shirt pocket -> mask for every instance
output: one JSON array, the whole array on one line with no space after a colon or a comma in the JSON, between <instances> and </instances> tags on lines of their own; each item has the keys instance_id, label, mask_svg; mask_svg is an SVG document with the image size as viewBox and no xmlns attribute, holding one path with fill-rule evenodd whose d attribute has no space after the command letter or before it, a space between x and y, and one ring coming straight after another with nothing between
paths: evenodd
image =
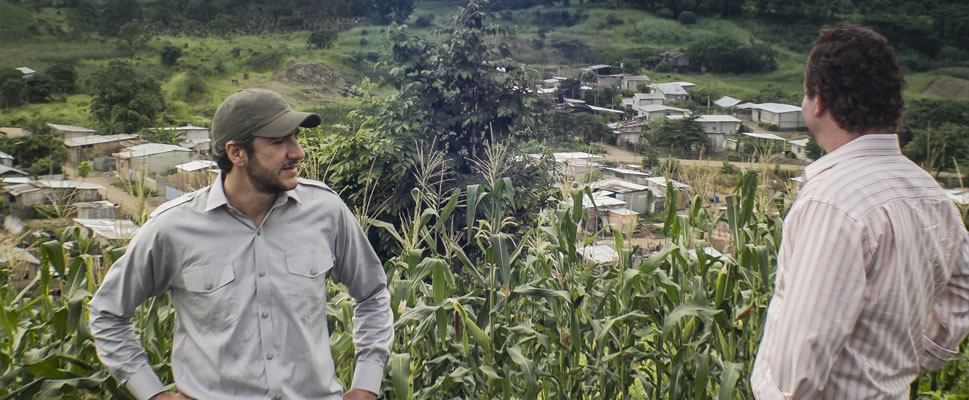
<instances>
[{"instance_id":1,"label":"shirt pocket","mask_svg":"<svg viewBox=\"0 0 969 400\"><path fill-rule=\"evenodd\" d=\"M191 305L179 312L186 312L190 317L190 322L201 330L210 331L223 331L239 320L240 313L239 300L236 295L235 273L232 265L210 264L197 264L187 267L182 274L187 300L185 304Z\"/></svg>"},{"instance_id":2,"label":"shirt pocket","mask_svg":"<svg viewBox=\"0 0 969 400\"><path fill-rule=\"evenodd\" d=\"M288 286L284 289L288 293L294 313L302 320L310 315L317 319L325 313L326 297L326 276L333 266L332 255L324 249L311 252L303 252L286 255L287 281Z\"/></svg>"}]
</instances>

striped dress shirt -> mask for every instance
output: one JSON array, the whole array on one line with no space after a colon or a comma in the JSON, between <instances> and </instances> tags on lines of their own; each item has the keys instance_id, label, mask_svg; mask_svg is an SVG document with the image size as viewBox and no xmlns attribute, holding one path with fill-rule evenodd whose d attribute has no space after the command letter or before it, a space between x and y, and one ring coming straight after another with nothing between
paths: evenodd
<instances>
[{"instance_id":1,"label":"striped dress shirt","mask_svg":"<svg viewBox=\"0 0 969 400\"><path fill-rule=\"evenodd\" d=\"M751 379L752 388L758 399L907 399L910 385L921 369L937 369L956 353L969 328L969 237L957 209L933 178L901 154L896 135L864 135L846 144L806 167L803 175L804 185L785 220L774 291Z\"/></svg>"}]
</instances>

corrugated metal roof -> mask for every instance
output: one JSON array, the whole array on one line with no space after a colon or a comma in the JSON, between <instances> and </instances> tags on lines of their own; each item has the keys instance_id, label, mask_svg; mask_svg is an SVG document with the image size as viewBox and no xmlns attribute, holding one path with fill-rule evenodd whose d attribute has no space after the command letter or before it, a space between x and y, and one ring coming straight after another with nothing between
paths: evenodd
<instances>
[{"instance_id":1,"label":"corrugated metal roof","mask_svg":"<svg viewBox=\"0 0 969 400\"><path fill-rule=\"evenodd\" d=\"M4 152L0 151L0 159L9 159L13 160L14 158L14 157Z\"/></svg>"},{"instance_id":2,"label":"corrugated metal roof","mask_svg":"<svg viewBox=\"0 0 969 400\"><path fill-rule=\"evenodd\" d=\"M615 198L602 195L596 195L594 192L594 205L587 195L583 197L583 208L587 209L595 207L600 208L609 208L619 206L625 206L627 203L624 201Z\"/></svg>"},{"instance_id":3,"label":"corrugated metal roof","mask_svg":"<svg viewBox=\"0 0 969 400\"><path fill-rule=\"evenodd\" d=\"M797 146L804 147L809 143L809 139L802 139L798 140L790 140L789 143L790 143Z\"/></svg>"},{"instance_id":4,"label":"corrugated metal roof","mask_svg":"<svg viewBox=\"0 0 969 400\"><path fill-rule=\"evenodd\" d=\"M774 113L801 112L801 107L786 104L774 103L763 103L761 104L756 104L751 108L757 108L766 111Z\"/></svg>"},{"instance_id":5,"label":"corrugated metal roof","mask_svg":"<svg viewBox=\"0 0 969 400\"><path fill-rule=\"evenodd\" d=\"M786 141L786 139L782 137L773 134L767 133L760 133L742 132L743 135L757 138L761 139L774 140Z\"/></svg>"},{"instance_id":6,"label":"corrugated metal roof","mask_svg":"<svg viewBox=\"0 0 969 400\"><path fill-rule=\"evenodd\" d=\"M106 188L101 185L87 182L68 180L36 180L33 184L38 187L43 188L48 188L63 189L67 188L71 189L90 190L101 190Z\"/></svg>"},{"instance_id":7,"label":"corrugated metal roof","mask_svg":"<svg viewBox=\"0 0 969 400\"><path fill-rule=\"evenodd\" d=\"M647 186L626 181L619 179L612 178L610 179L602 179L591 184L592 187L607 190L616 193L628 193L648 190Z\"/></svg>"},{"instance_id":8,"label":"corrugated metal roof","mask_svg":"<svg viewBox=\"0 0 969 400\"><path fill-rule=\"evenodd\" d=\"M682 108L678 108L659 104L648 104L650 105L640 106L634 105L633 108L640 111L649 113L651 112L666 111L670 111L686 113L690 111Z\"/></svg>"},{"instance_id":9,"label":"corrugated metal roof","mask_svg":"<svg viewBox=\"0 0 969 400\"><path fill-rule=\"evenodd\" d=\"M138 135L126 134L116 134L114 135L92 135L88 136L68 138L64 140L66 147L75 147L120 141L137 139Z\"/></svg>"},{"instance_id":10,"label":"corrugated metal roof","mask_svg":"<svg viewBox=\"0 0 969 400\"><path fill-rule=\"evenodd\" d=\"M726 108L735 106L741 102L741 100L737 99L728 96L724 96L714 102L714 104L720 107Z\"/></svg>"},{"instance_id":11,"label":"corrugated metal roof","mask_svg":"<svg viewBox=\"0 0 969 400\"><path fill-rule=\"evenodd\" d=\"M666 177L655 177L647 178L646 180L653 183L666 188ZM689 185L684 184L674 180L671 181L676 189L684 189L689 188Z\"/></svg>"},{"instance_id":12,"label":"corrugated metal roof","mask_svg":"<svg viewBox=\"0 0 969 400\"><path fill-rule=\"evenodd\" d=\"M639 215L641 214L637 212L626 208L614 208L607 211L610 213L612 213L625 216L634 215Z\"/></svg>"},{"instance_id":13,"label":"corrugated metal roof","mask_svg":"<svg viewBox=\"0 0 969 400\"><path fill-rule=\"evenodd\" d=\"M22 176L28 176L30 175L26 172L16 168L10 167L0 164L0 176L9 174L10 173L18 174Z\"/></svg>"},{"instance_id":14,"label":"corrugated metal roof","mask_svg":"<svg viewBox=\"0 0 969 400\"><path fill-rule=\"evenodd\" d=\"M138 229L138 227L133 221L127 220L97 219L91 219L73 218L74 222L94 232L99 236L103 237L110 240L118 240L129 239L134 236Z\"/></svg>"},{"instance_id":15,"label":"corrugated metal roof","mask_svg":"<svg viewBox=\"0 0 969 400\"><path fill-rule=\"evenodd\" d=\"M47 125L52 128L61 131L84 132L97 133L96 130L84 127L69 125L65 125L49 123Z\"/></svg>"},{"instance_id":16,"label":"corrugated metal roof","mask_svg":"<svg viewBox=\"0 0 969 400\"><path fill-rule=\"evenodd\" d=\"M190 172L195 171L206 169L218 168L217 162L209 160L198 160L176 165L175 168L177 169Z\"/></svg>"},{"instance_id":17,"label":"corrugated metal roof","mask_svg":"<svg viewBox=\"0 0 969 400\"><path fill-rule=\"evenodd\" d=\"M650 174L645 172L625 168L611 167L603 168L603 170L611 171L627 175L633 175L645 177L650 177Z\"/></svg>"},{"instance_id":18,"label":"corrugated metal roof","mask_svg":"<svg viewBox=\"0 0 969 400\"><path fill-rule=\"evenodd\" d=\"M653 85L654 87L665 95L688 95L688 94L682 85L677 82L672 83L658 83Z\"/></svg>"},{"instance_id":19,"label":"corrugated metal roof","mask_svg":"<svg viewBox=\"0 0 969 400\"><path fill-rule=\"evenodd\" d=\"M584 247L579 251L581 256L588 261L599 264L604 263L614 263L619 261L619 255L617 251L608 245L589 245Z\"/></svg>"},{"instance_id":20,"label":"corrugated metal roof","mask_svg":"<svg viewBox=\"0 0 969 400\"><path fill-rule=\"evenodd\" d=\"M696 121L699 122L736 122L738 123L742 121L732 116L726 115L700 115Z\"/></svg>"},{"instance_id":21,"label":"corrugated metal roof","mask_svg":"<svg viewBox=\"0 0 969 400\"><path fill-rule=\"evenodd\" d=\"M596 64L598 65L593 65L581 68L581 70L586 71L598 70L599 69L611 67L610 65L602 64Z\"/></svg>"},{"instance_id":22,"label":"corrugated metal roof","mask_svg":"<svg viewBox=\"0 0 969 400\"><path fill-rule=\"evenodd\" d=\"M170 152L177 151L191 152L191 150L177 145L154 143L148 143L131 147L115 155L121 158L141 157Z\"/></svg>"}]
</instances>

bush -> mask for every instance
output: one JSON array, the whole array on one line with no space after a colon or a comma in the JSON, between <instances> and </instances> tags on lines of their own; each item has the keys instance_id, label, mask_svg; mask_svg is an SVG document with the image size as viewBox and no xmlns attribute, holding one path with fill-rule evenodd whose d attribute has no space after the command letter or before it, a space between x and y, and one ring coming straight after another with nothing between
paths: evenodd
<instances>
[{"instance_id":1,"label":"bush","mask_svg":"<svg viewBox=\"0 0 969 400\"><path fill-rule=\"evenodd\" d=\"M433 24L434 18L434 14L424 14L420 16L415 20L414 26L420 28L425 28L429 27Z\"/></svg>"},{"instance_id":2,"label":"bush","mask_svg":"<svg viewBox=\"0 0 969 400\"><path fill-rule=\"evenodd\" d=\"M664 18L671 19L674 17L674 11L669 8L661 8L657 13L659 16Z\"/></svg>"},{"instance_id":3,"label":"bush","mask_svg":"<svg viewBox=\"0 0 969 400\"><path fill-rule=\"evenodd\" d=\"M695 13L691 11L685 11L680 14L678 19L680 23L684 25L689 25L697 23L697 17Z\"/></svg>"},{"instance_id":4,"label":"bush","mask_svg":"<svg viewBox=\"0 0 969 400\"><path fill-rule=\"evenodd\" d=\"M165 45L162 49L160 53L160 57L162 65L170 66L174 66L179 58L182 56L182 52L181 48L175 46L169 45ZM238 56L238 53L233 53L237 56Z\"/></svg>"},{"instance_id":5,"label":"bush","mask_svg":"<svg viewBox=\"0 0 969 400\"><path fill-rule=\"evenodd\" d=\"M321 30L315 32L311 34L307 40L307 44L312 48L325 49L331 48L333 44L336 40L338 35L337 32L328 30Z\"/></svg>"}]
</instances>

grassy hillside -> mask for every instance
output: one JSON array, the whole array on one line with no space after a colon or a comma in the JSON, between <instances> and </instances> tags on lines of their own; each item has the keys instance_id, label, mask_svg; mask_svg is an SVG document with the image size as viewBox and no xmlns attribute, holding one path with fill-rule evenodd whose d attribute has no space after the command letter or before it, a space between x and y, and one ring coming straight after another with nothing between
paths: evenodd
<instances>
[{"instance_id":1,"label":"grassy hillside","mask_svg":"<svg viewBox=\"0 0 969 400\"><path fill-rule=\"evenodd\" d=\"M363 24L340 33L332 49L310 49L306 44L310 31L253 36L205 37L156 37L140 46L138 52L126 60L163 82L163 89L169 108L165 118L171 123L207 124L222 98L243 87L268 87L284 93L298 108L325 109L327 105L350 101L340 93L345 86L357 84L365 77L380 78L374 63L390 51L384 26ZM689 81L717 93L743 99L756 94L770 85L796 98L801 91L803 67L816 27L806 26L784 27L753 20L729 20L702 17L696 24L686 25L639 10L595 9L543 6L501 13L501 22L510 28L511 35L496 39L508 45L513 55L536 72L536 77L557 75L576 76L580 67L610 59L639 48L683 51L693 42L704 37L734 37L744 43L754 39L769 42L777 53L778 70L764 74L692 74L658 73L632 67L625 72L648 74L654 82ZM79 73L81 92L90 93L85 78L112 60L122 58L116 38L66 34L67 18L60 10L42 9L35 13L0 0L0 38L9 38L0 42L0 68L27 66L40 71L56 63L73 64ZM56 120L64 123L93 124L86 110L88 95L71 95L51 104L38 104L0 111L0 125L22 124L26 120ZM908 75L907 98L938 96L965 98L964 87L969 70L951 68L943 70ZM435 29L445 26L457 9L446 1L421 1L408 22L412 34L433 39ZM174 68L160 65L160 50L167 45L179 47L184 53ZM419 17L432 23L415 26ZM307 74L304 64L316 65Z\"/></svg>"}]
</instances>

